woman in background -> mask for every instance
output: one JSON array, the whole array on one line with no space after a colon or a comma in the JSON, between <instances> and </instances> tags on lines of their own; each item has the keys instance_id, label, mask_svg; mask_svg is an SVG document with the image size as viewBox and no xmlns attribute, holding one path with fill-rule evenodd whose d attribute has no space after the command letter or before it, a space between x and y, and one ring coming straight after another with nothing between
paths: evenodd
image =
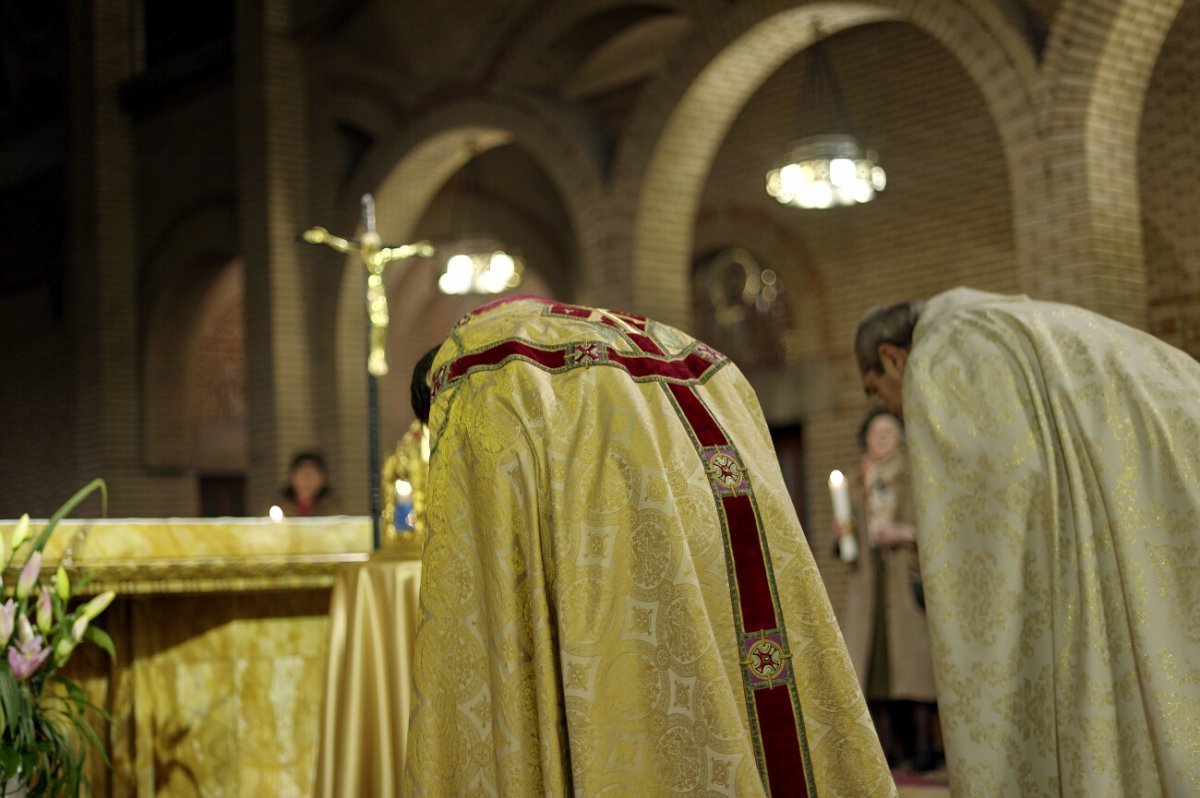
<instances>
[{"instance_id":1,"label":"woman in background","mask_svg":"<svg viewBox=\"0 0 1200 798\"><path fill-rule=\"evenodd\" d=\"M877 409L868 414L859 431L859 444L863 454L860 468L852 481L853 529L863 554L853 565L847 580L847 603L844 633L847 647L876 725L885 752L893 762L906 757L916 772L932 770L938 764L934 743L935 693L929 635L922 602L910 476L904 447L901 421L886 411Z\"/></svg>"},{"instance_id":2,"label":"woman in background","mask_svg":"<svg viewBox=\"0 0 1200 798\"><path fill-rule=\"evenodd\" d=\"M288 480L275 504L280 507L285 517L328 516L341 514L340 507L330 488L327 468L323 457L316 452L306 451L294 454L289 469Z\"/></svg>"}]
</instances>

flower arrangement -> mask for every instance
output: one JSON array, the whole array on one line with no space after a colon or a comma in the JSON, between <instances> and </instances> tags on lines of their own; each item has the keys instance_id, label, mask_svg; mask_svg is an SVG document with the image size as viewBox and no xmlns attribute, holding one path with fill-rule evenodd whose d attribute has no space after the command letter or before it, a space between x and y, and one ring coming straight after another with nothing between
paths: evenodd
<instances>
[{"instance_id":1,"label":"flower arrangement","mask_svg":"<svg viewBox=\"0 0 1200 798\"><path fill-rule=\"evenodd\" d=\"M52 517L36 536L31 533L28 514L21 517L7 547L0 543L0 575L20 570L13 586L0 578L0 701L0 793L13 782L28 788L29 794L77 796L80 786L91 791L82 769L89 745L99 751L107 764L109 760L98 737L83 715L89 708L108 721L106 713L88 701L82 689L60 672L78 645L89 640L115 658L113 643L103 630L91 624L115 597L108 591L72 608L72 600L87 581L86 577L73 585L67 572L61 565L51 579L41 578L43 551L59 521L98 488L106 512L107 496L104 481L97 479L76 493Z\"/></svg>"}]
</instances>

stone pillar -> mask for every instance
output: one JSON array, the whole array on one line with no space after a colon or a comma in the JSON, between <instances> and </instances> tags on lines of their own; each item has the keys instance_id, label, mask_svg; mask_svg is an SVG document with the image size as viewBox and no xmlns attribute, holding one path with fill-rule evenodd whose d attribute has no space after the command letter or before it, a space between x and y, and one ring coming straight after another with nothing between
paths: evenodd
<instances>
[{"instance_id":1,"label":"stone pillar","mask_svg":"<svg viewBox=\"0 0 1200 798\"><path fill-rule=\"evenodd\" d=\"M1142 217L1138 181L1138 134L1144 96L1163 41L1183 0L1068 0L1059 8L1044 60L1047 118L1045 156L1047 195L1040 206L1045 223L1030 226L1034 259L1023 277L1021 289L1045 298L1077 303L1139 328L1147 328L1147 278L1142 238Z\"/></svg>"},{"instance_id":2,"label":"stone pillar","mask_svg":"<svg viewBox=\"0 0 1200 798\"><path fill-rule=\"evenodd\" d=\"M133 148L130 120L119 106L118 89L136 68L129 43L130 0L113 0L101 3L73 2L71 20L72 154L70 170L70 238L65 314L73 327L76 417L75 468L63 465L60 471L62 499L94 477L106 479L111 499L109 515L137 515L142 502L139 455L139 410L136 284L138 275L135 229ZM89 502L82 511L99 513L99 502ZM68 364L47 364L66 373Z\"/></svg>"},{"instance_id":3,"label":"stone pillar","mask_svg":"<svg viewBox=\"0 0 1200 798\"><path fill-rule=\"evenodd\" d=\"M249 0L237 3L235 86L236 93L239 235L246 267L245 282L249 459L247 507L253 514L277 491L293 449L314 446L313 387L306 294L308 260L295 235L308 226L308 132L304 67L300 43L292 36L293 10L292 0Z\"/></svg>"}]
</instances>

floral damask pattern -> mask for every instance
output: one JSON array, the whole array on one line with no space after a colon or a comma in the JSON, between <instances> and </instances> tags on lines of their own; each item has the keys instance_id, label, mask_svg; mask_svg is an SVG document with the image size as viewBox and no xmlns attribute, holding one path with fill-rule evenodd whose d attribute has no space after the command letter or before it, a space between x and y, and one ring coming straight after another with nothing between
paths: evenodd
<instances>
[{"instance_id":1,"label":"floral damask pattern","mask_svg":"<svg viewBox=\"0 0 1200 798\"><path fill-rule=\"evenodd\" d=\"M973 796L1200 795L1200 767L1195 718L1200 717L1200 687L1194 663L1200 662L1199 592L1200 424L1196 410L1200 372L1188 356L1134 330L1117 327L1081 310L957 289L929 301L917 329L905 379L904 408L913 467L919 538L943 730L954 793Z\"/></svg>"},{"instance_id":2,"label":"floral damask pattern","mask_svg":"<svg viewBox=\"0 0 1200 798\"><path fill-rule=\"evenodd\" d=\"M416 643L415 698L406 781L408 795L767 796L753 744L759 727L748 706L720 498L753 499L766 538L787 633L771 639L797 675L775 690L797 690L812 751L812 774L818 795L888 796L895 793L832 613L778 469L768 434L751 391L733 366L711 351L696 359L697 389L729 439L706 460L660 379L630 379L618 362L655 345L669 358L695 351L695 342L676 331L615 316L545 318L519 303L497 307L463 323L439 355L439 367L505 338L538 347L548 361L574 341L604 341L605 361L569 368L518 359L457 376L452 365L434 403L429 530L423 575L422 622ZM772 671L774 680L793 671Z\"/></svg>"}]
</instances>

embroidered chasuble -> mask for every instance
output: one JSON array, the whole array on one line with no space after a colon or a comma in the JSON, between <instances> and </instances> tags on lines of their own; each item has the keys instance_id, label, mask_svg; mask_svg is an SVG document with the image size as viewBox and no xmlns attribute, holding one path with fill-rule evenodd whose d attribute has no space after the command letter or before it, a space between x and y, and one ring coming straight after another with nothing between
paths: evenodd
<instances>
[{"instance_id":1,"label":"embroidered chasuble","mask_svg":"<svg viewBox=\"0 0 1200 798\"><path fill-rule=\"evenodd\" d=\"M903 403L914 482L920 555L934 655L937 692L953 792L964 796L1200 796L1200 363L1149 335L1081 309L957 288L928 301L916 328L903 383Z\"/></svg>"},{"instance_id":2,"label":"embroidered chasuble","mask_svg":"<svg viewBox=\"0 0 1200 798\"><path fill-rule=\"evenodd\" d=\"M632 315L524 298L493 303L462 320L434 362L428 517L405 794L438 796L888 796L896 793L822 584L788 495L756 397L731 361L679 331Z\"/></svg>"}]
</instances>

